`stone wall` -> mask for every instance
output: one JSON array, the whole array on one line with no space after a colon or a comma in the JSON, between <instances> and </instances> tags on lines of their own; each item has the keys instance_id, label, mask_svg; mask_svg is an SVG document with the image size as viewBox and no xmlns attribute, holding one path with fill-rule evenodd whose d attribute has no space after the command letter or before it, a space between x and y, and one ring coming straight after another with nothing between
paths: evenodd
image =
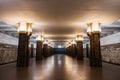
<instances>
[{"instance_id":1,"label":"stone wall","mask_svg":"<svg viewBox=\"0 0 120 80\"><path fill-rule=\"evenodd\" d=\"M119 64L120 66L120 43L116 44L112 44L106 45L101 46L101 51L102 59L103 61L115 64ZM84 48L84 57L86 57L86 48Z\"/></svg>"},{"instance_id":2,"label":"stone wall","mask_svg":"<svg viewBox=\"0 0 120 80\"><path fill-rule=\"evenodd\" d=\"M12 45L8 44L1 44L0 42L0 64L3 64L15 61L17 60L17 46Z\"/></svg>"},{"instance_id":3,"label":"stone wall","mask_svg":"<svg viewBox=\"0 0 120 80\"><path fill-rule=\"evenodd\" d=\"M102 60L108 62L116 64L120 64L120 43L116 44L114 44L102 46L101 48Z\"/></svg>"}]
</instances>

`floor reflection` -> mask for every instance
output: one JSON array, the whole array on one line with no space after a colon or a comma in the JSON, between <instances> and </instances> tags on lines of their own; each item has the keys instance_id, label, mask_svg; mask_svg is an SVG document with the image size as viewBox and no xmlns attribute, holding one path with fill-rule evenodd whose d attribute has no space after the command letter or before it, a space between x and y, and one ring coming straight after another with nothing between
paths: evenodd
<instances>
[{"instance_id":1,"label":"floor reflection","mask_svg":"<svg viewBox=\"0 0 120 80\"><path fill-rule=\"evenodd\" d=\"M120 80L120 67L118 66L112 65L107 63L103 63L103 67L101 68L92 68L89 66L89 62L88 59L86 59L83 61L78 61L68 56L64 55L54 55L40 62L41 61L37 62L36 63L35 59L31 60L31 63L29 67L27 68L16 68L15 63L0 66L0 80Z\"/></svg>"}]
</instances>

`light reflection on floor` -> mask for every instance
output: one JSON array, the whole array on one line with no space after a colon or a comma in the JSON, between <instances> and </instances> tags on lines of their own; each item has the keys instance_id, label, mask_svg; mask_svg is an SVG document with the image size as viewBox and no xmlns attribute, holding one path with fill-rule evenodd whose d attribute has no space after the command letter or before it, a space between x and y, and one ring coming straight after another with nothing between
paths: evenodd
<instances>
[{"instance_id":1,"label":"light reflection on floor","mask_svg":"<svg viewBox=\"0 0 120 80\"><path fill-rule=\"evenodd\" d=\"M35 72L38 74L35 74L33 79L36 80L47 80L44 78L49 77L50 77L50 75L52 72L54 68L54 56L53 56L49 58L48 59L48 60L41 62L46 64L41 66L43 67L42 68L41 71ZM40 74L41 74L41 75L40 76Z\"/></svg>"},{"instance_id":2,"label":"light reflection on floor","mask_svg":"<svg viewBox=\"0 0 120 80\"><path fill-rule=\"evenodd\" d=\"M84 73L82 72L84 71L79 71L79 66L77 61L67 56L65 58L65 66L67 75L71 76L69 78L69 79L76 80L87 80L84 78L86 78ZM71 72L72 72L72 73L71 74ZM78 73L79 73L79 74L78 75Z\"/></svg>"},{"instance_id":3,"label":"light reflection on floor","mask_svg":"<svg viewBox=\"0 0 120 80\"><path fill-rule=\"evenodd\" d=\"M87 59L86 59L83 61L77 61L77 60L65 55L61 55L61 54L59 55L55 55L48 58L44 60L41 61L43 62L36 62L35 59L31 60L31 63L29 67L27 68L16 68L15 64L12 64L0 67L0 80L120 80L120 67L118 66L112 65L107 63L103 63L103 68L92 68L90 67Z\"/></svg>"}]
</instances>

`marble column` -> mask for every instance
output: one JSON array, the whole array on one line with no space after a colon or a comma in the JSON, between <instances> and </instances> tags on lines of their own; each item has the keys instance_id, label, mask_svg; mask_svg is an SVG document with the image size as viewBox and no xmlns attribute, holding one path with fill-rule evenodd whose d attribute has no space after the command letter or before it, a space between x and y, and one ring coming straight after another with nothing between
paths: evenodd
<instances>
[{"instance_id":1,"label":"marble column","mask_svg":"<svg viewBox=\"0 0 120 80\"><path fill-rule=\"evenodd\" d=\"M34 46L35 45L31 44L31 58L35 57L34 56Z\"/></svg>"},{"instance_id":2,"label":"marble column","mask_svg":"<svg viewBox=\"0 0 120 80\"><path fill-rule=\"evenodd\" d=\"M76 58L76 45L74 44L72 44L71 49L72 57L75 58Z\"/></svg>"},{"instance_id":3,"label":"marble column","mask_svg":"<svg viewBox=\"0 0 120 80\"><path fill-rule=\"evenodd\" d=\"M101 52L100 39L100 33L91 33L93 34L89 35L90 41L90 57L89 55L90 61L90 66L97 67L102 67L102 63Z\"/></svg>"},{"instance_id":4,"label":"marble column","mask_svg":"<svg viewBox=\"0 0 120 80\"><path fill-rule=\"evenodd\" d=\"M93 59L93 66L100 67L102 66L102 63L101 52L100 39L100 33L92 33L91 38L92 36L92 53L94 58Z\"/></svg>"},{"instance_id":5,"label":"marble column","mask_svg":"<svg viewBox=\"0 0 120 80\"><path fill-rule=\"evenodd\" d=\"M86 57L89 58L89 44L86 44Z\"/></svg>"},{"instance_id":6,"label":"marble column","mask_svg":"<svg viewBox=\"0 0 120 80\"><path fill-rule=\"evenodd\" d=\"M42 41L37 41L36 50L36 60L42 60L43 49L42 48Z\"/></svg>"},{"instance_id":7,"label":"marble column","mask_svg":"<svg viewBox=\"0 0 120 80\"><path fill-rule=\"evenodd\" d=\"M72 53L73 55L72 50L72 45L70 45L69 48L69 54L72 58Z\"/></svg>"},{"instance_id":8,"label":"marble column","mask_svg":"<svg viewBox=\"0 0 120 80\"><path fill-rule=\"evenodd\" d=\"M89 58L90 62L90 66L94 66L94 61L93 48L93 37L91 35L93 34L89 35L90 43L90 54Z\"/></svg>"},{"instance_id":9,"label":"marble column","mask_svg":"<svg viewBox=\"0 0 120 80\"><path fill-rule=\"evenodd\" d=\"M68 56L68 47L66 47L66 53Z\"/></svg>"},{"instance_id":10,"label":"marble column","mask_svg":"<svg viewBox=\"0 0 120 80\"><path fill-rule=\"evenodd\" d=\"M66 50L68 56L70 56L70 46L68 46Z\"/></svg>"},{"instance_id":11,"label":"marble column","mask_svg":"<svg viewBox=\"0 0 120 80\"><path fill-rule=\"evenodd\" d=\"M102 61L101 56L101 52L100 39L101 29L100 24L102 24L97 22L97 24L95 21L94 23L90 23L86 24L88 25L87 32L88 37L89 35L90 43L90 65L94 67L102 67Z\"/></svg>"},{"instance_id":12,"label":"marble column","mask_svg":"<svg viewBox=\"0 0 120 80\"><path fill-rule=\"evenodd\" d=\"M83 60L83 41L77 41L77 59L79 60Z\"/></svg>"},{"instance_id":13,"label":"marble column","mask_svg":"<svg viewBox=\"0 0 120 80\"><path fill-rule=\"evenodd\" d=\"M51 50L50 46L49 45L47 49L48 49L47 57L48 56L52 55L51 54L50 50Z\"/></svg>"},{"instance_id":14,"label":"marble column","mask_svg":"<svg viewBox=\"0 0 120 80\"><path fill-rule=\"evenodd\" d=\"M53 49L50 45L50 57L53 53Z\"/></svg>"},{"instance_id":15,"label":"marble column","mask_svg":"<svg viewBox=\"0 0 120 80\"><path fill-rule=\"evenodd\" d=\"M29 56L28 45L29 41L28 43L29 39L28 37L30 37L26 34L28 33L19 33L19 37L18 50L17 63L17 64L18 67L23 66L28 66L29 64Z\"/></svg>"},{"instance_id":16,"label":"marble column","mask_svg":"<svg viewBox=\"0 0 120 80\"><path fill-rule=\"evenodd\" d=\"M43 47L43 52L44 58L48 57L48 44L44 44Z\"/></svg>"}]
</instances>

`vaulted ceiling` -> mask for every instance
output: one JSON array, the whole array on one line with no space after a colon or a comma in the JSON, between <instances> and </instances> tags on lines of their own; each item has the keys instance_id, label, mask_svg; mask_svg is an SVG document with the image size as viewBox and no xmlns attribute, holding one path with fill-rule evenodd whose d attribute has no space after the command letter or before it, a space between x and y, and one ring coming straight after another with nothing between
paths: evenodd
<instances>
[{"instance_id":1,"label":"vaulted ceiling","mask_svg":"<svg viewBox=\"0 0 120 80\"><path fill-rule=\"evenodd\" d=\"M101 36L104 36L115 33L115 32L119 32L120 27L120 20L119 22L120 16L120 0L0 0L0 31L3 32L10 34L14 36L15 36L17 30L16 30L18 26L17 22L23 21L32 22L33 24L32 29L33 27L33 33L32 37L34 38L36 35L37 34L41 33L45 35L45 38L50 40L57 44L57 45L66 43L66 41L73 39L74 39L77 34L81 34L85 36L86 36L86 23L91 22L97 21L101 22L103 26L102 25L103 35ZM87 40L87 38L84 39ZM2 24L5 23L4 25ZM9 29L8 27L9 25Z\"/></svg>"}]
</instances>

